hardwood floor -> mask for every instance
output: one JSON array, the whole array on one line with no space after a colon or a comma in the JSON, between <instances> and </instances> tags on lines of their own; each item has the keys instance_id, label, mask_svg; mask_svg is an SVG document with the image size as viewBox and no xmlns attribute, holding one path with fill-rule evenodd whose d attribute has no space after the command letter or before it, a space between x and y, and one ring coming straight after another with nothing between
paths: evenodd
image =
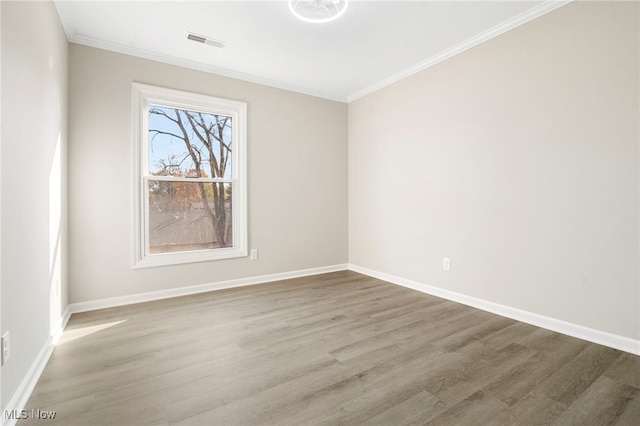
<instances>
[{"instance_id":1,"label":"hardwood floor","mask_svg":"<svg viewBox=\"0 0 640 426\"><path fill-rule=\"evenodd\" d=\"M31 418L32 410L56 410L55 420L19 420L18 425L345 425L356 424L383 425L540 425L640 425L640 357L484 312L358 274L346 271L73 315L26 407Z\"/></svg>"}]
</instances>

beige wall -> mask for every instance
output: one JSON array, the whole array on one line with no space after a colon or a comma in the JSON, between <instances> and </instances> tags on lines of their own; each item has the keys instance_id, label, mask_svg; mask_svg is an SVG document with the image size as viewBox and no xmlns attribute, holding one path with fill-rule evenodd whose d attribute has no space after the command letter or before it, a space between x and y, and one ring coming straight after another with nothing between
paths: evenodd
<instances>
[{"instance_id":1,"label":"beige wall","mask_svg":"<svg viewBox=\"0 0 640 426\"><path fill-rule=\"evenodd\" d=\"M199 284L342 264L347 263L347 123L347 108L345 104L87 47L70 44L70 140L69 160L70 194L70 286L71 302L80 302ZM249 247L259 249L259 260L251 261L247 258L132 270L132 164L131 111L132 81L210 95L246 102L248 109L248 187Z\"/></svg>"},{"instance_id":2,"label":"beige wall","mask_svg":"<svg viewBox=\"0 0 640 426\"><path fill-rule=\"evenodd\" d=\"M1 234L2 331L11 330L12 357L2 371L3 409L42 349L67 302L67 280L71 303L338 264L347 262L490 301L639 340L640 336L639 201L638 3L584 2L570 4L427 70L348 105L86 47L67 44L51 2L1 2L2 83ZM260 249L260 261L241 259L137 270L131 269L132 207L131 85L133 81L231 98L249 103L249 247ZM443 256L452 258L452 272L441 271ZM69 153L67 157L67 120L70 116ZM71 225L67 233L66 198Z\"/></svg>"},{"instance_id":3,"label":"beige wall","mask_svg":"<svg viewBox=\"0 0 640 426\"><path fill-rule=\"evenodd\" d=\"M634 339L640 339L639 240L639 85L638 2L576 2L563 7L422 72L349 105L349 259L352 264L470 296ZM451 257L452 272L442 271L442 257Z\"/></svg>"},{"instance_id":4,"label":"beige wall","mask_svg":"<svg viewBox=\"0 0 640 426\"><path fill-rule=\"evenodd\" d=\"M11 357L2 369L2 409L6 406L59 323L61 312L67 305L66 173L68 45L52 2L10 2L2 1L2 13L2 180L2 232L1 236L2 270L2 331L11 331Z\"/></svg>"}]
</instances>

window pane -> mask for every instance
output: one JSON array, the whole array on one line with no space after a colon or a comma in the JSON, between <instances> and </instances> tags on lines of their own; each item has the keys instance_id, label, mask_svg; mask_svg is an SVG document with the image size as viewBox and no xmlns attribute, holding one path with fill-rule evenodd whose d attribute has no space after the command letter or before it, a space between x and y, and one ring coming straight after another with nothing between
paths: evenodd
<instances>
[{"instance_id":1,"label":"window pane","mask_svg":"<svg viewBox=\"0 0 640 426\"><path fill-rule=\"evenodd\" d=\"M212 248L233 247L231 183L189 182L175 182L159 181L148 179L148 189L149 215L148 226L149 246L148 250L149 254L211 249Z\"/></svg>"},{"instance_id":2,"label":"window pane","mask_svg":"<svg viewBox=\"0 0 640 426\"><path fill-rule=\"evenodd\" d=\"M150 175L155 176L211 177L218 178L231 178L232 130L232 119L228 116L150 105L148 112L149 131L148 164Z\"/></svg>"}]
</instances>

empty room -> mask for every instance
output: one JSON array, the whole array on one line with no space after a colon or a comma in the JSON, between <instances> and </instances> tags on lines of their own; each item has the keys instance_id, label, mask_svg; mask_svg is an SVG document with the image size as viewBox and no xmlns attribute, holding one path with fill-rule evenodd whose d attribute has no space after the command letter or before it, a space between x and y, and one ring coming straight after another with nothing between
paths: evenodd
<instances>
[{"instance_id":1,"label":"empty room","mask_svg":"<svg viewBox=\"0 0 640 426\"><path fill-rule=\"evenodd\" d=\"M2 425L635 425L640 423L640 1L456 1L279 0L255 1L1 0L0 5L0 332Z\"/></svg>"}]
</instances>

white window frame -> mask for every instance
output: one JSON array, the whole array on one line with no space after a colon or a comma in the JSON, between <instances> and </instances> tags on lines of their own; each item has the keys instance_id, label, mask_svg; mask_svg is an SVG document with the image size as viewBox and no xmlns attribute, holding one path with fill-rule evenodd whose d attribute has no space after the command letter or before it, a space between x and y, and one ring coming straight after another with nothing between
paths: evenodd
<instances>
[{"instance_id":1,"label":"white window frame","mask_svg":"<svg viewBox=\"0 0 640 426\"><path fill-rule=\"evenodd\" d=\"M247 104L242 102L137 83L133 83L133 110L134 180L134 228L133 236L134 268L142 268L235 258L247 256L247 181L246 174L247 154L246 150L247 136ZM149 105L154 105L228 116L232 118L232 131L233 151L231 161L232 179L206 179L212 182L233 182L232 200L233 247L165 253L148 253L148 195L146 189L149 174L148 155L149 144L148 139L148 113ZM168 180L193 182L193 178L167 178Z\"/></svg>"}]
</instances>

